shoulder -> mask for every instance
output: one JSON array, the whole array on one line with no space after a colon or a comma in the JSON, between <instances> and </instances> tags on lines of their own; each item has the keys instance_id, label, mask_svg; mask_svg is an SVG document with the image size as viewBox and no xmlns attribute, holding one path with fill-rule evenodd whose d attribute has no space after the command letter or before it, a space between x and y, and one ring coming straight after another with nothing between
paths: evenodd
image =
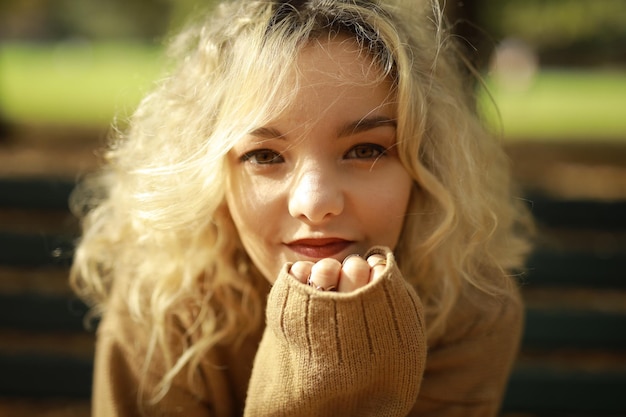
<instances>
[{"instance_id":1,"label":"shoulder","mask_svg":"<svg viewBox=\"0 0 626 417\"><path fill-rule=\"evenodd\" d=\"M458 298L448 316L442 333L428 345L450 344L469 338L484 338L497 337L517 341L521 335L524 319L524 305L518 288L515 284L511 284L510 288L495 294L486 292L467 283L460 292Z\"/></svg>"},{"instance_id":2,"label":"shoulder","mask_svg":"<svg viewBox=\"0 0 626 417\"><path fill-rule=\"evenodd\" d=\"M470 409L475 410L473 415L494 415L503 394L504 387L518 351L523 327L523 304L518 290L513 288L496 295L487 293L467 284L461 292L439 333L428 337L428 355L426 365L426 373L429 377L424 379L417 406L420 411L434 407L453 404L463 407L468 407L465 414L470 414Z\"/></svg>"}]
</instances>

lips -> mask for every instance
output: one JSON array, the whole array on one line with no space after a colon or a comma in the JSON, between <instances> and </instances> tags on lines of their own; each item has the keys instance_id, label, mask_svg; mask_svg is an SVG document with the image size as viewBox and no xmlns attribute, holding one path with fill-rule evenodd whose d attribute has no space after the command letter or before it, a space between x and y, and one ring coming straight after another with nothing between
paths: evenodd
<instances>
[{"instance_id":1,"label":"lips","mask_svg":"<svg viewBox=\"0 0 626 417\"><path fill-rule=\"evenodd\" d=\"M315 238L311 239L301 239L286 244L286 246L294 252L300 255L315 259L330 258L346 250L353 242L351 241L338 238Z\"/></svg>"}]
</instances>

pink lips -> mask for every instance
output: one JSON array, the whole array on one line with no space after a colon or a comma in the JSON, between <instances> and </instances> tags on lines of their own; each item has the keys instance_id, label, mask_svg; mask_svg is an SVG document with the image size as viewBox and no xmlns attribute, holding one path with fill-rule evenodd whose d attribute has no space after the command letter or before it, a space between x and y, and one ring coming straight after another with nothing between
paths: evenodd
<instances>
[{"instance_id":1,"label":"pink lips","mask_svg":"<svg viewBox=\"0 0 626 417\"><path fill-rule=\"evenodd\" d=\"M293 251L299 254L310 258L319 259L333 257L346 249L354 242L337 238L313 238L311 239L302 239L287 243L287 246Z\"/></svg>"}]
</instances>

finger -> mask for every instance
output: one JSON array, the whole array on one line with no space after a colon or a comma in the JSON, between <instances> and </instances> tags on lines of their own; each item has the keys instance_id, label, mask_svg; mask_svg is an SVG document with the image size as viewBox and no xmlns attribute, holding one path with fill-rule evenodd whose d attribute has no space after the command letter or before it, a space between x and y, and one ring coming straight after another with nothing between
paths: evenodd
<instances>
[{"instance_id":1,"label":"finger","mask_svg":"<svg viewBox=\"0 0 626 417\"><path fill-rule=\"evenodd\" d=\"M339 292L350 292L362 287L369 282L370 274L370 267L366 260L358 256L349 256L344 261L341 268L338 289Z\"/></svg>"},{"instance_id":2,"label":"finger","mask_svg":"<svg viewBox=\"0 0 626 417\"><path fill-rule=\"evenodd\" d=\"M310 285L320 290L327 291L336 290L339 278L341 268L341 264L337 260L330 258L326 258L319 261L312 266L309 281Z\"/></svg>"},{"instance_id":3,"label":"finger","mask_svg":"<svg viewBox=\"0 0 626 417\"><path fill-rule=\"evenodd\" d=\"M299 281L306 284L308 278L311 274L311 269L313 265L313 262L307 261L296 261L291 267L289 272Z\"/></svg>"},{"instance_id":4,"label":"finger","mask_svg":"<svg viewBox=\"0 0 626 417\"><path fill-rule=\"evenodd\" d=\"M373 255L367 258L367 262L371 269L369 280L374 281L382 275L386 268L386 258L381 255Z\"/></svg>"}]
</instances>

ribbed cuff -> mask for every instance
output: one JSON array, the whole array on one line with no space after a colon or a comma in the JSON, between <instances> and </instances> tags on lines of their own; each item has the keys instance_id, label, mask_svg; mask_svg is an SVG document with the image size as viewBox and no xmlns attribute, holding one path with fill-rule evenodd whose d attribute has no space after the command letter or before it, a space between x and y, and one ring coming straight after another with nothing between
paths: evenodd
<instances>
[{"instance_id":1,"label":"ribbed cuff","mask_svg":"<svg viewBox=\"0 0 626 417\"><path fill-rule=\"evenodd\" d=\"M314 361L316 357L321 356L325 362L340 364L344 361L359 356L366 357L370 360L396 349L405 350L417 340L425 342L421 303L414 293L402 279L392 252L383 248L377 247L369 250L365 257L375 254L386 256L387 266L379 279L351 293L323 292L301 283L288 273L290 265L286 265L281 272L270 293L268 302L267 325L279 341L304 354Z\"/></svg>"},{"instance_id":2,"label":"ribbed cuff","mask_svg":"<svg viewBox=\"0 0 626 417\"><path fill-rule=\"evenodd\" d=\"M426 351L426 339L422 316L422 306L416 294L403 279L389 249L375 248L367 254L380 253L387 257L387 267L379 279L351 293L322 292L301 283L288 274L289 265L285 266L270 292L267 307L267 326L257 354L248 392L245 416L312 416L347 415L405 416L415 403L425 367Z\"/></svg>"}]
</instances>

